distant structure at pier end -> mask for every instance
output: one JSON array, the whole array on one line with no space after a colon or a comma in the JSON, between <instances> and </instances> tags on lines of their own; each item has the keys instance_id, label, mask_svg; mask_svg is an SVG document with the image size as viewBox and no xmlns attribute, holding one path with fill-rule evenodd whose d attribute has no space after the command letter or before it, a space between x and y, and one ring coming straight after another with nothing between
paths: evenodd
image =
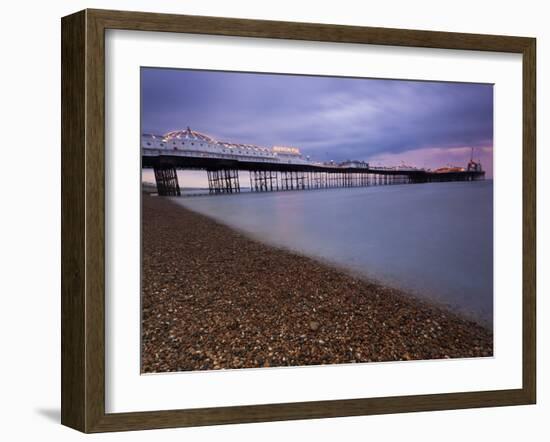
<instances>
[{"instance_id":1,"label":"distant structure at pier end","mask_svg":"<svg viewBox=\"0 0 550 442\"><path fill-rule=\"evenodd\" d=\"M482 166L480 161L474 161L474 149L472 146L471 150L471 154L470 159L467 166L467 171L476 172L482 172Z\"/></svg>"},{"instance_id":2,"label":"distant structure at pier end","mask_svg":"<svg viewBox=\"0 0 550 442\"><path fill-rule=\"evenodd\" d=\"M454 167L443 168L432 171L404 165L394 167L372 166L366 161L350 160L339 163L322 163L311 160L308 156L304 157L298 147L288 146L277 146L267 147L249 144L219 141L210 136L188 128L169 132L163 135L151 134L141 134L142 167L154 169L158 194L164 196L181 195L176 169L195 169L206 170L210 194L237 193L241 191L239 171L249 171L251 191L301 190L343 187L358 187L395 184L405 184L450 181L471 181L484 179L485 175L480 163L473 160L473 151L466 169Z\"/></svg>"}]
</instances>

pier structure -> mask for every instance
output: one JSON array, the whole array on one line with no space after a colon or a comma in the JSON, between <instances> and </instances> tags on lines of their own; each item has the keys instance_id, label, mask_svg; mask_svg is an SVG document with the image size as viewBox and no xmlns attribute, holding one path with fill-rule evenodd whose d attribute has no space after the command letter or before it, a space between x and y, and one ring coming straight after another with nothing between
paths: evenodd
<instances>
[{"instance_id":1,"label":"pier structure","mask_svg":"<svg viewBox=\"0 0 550 442\"><path fill-rule=\"evenodd\" d=\"M413 184L458 181L475 181L484 179L484 171L457 171L433 172L422 170L399 170L370 168L360 169L330 166L262 163L232 161L209 158L171 157L165 156L159 157L143 156L142 161L143 168L153 168L159 196L172 196L181 195L176 171L179 169L206 170L210 194L228 194L241 192L240 171L249 172L249 184L251 192L264 192L321 189L360 187L405 184Z\"/></svg>"},{"instance_id":2,"label":"pier structure","mask_svg":"<svg viewBox=\"0 0 550 442\"><path fill-rule=\"evenodd\" d=\"M298 149L293 147L274 147L270 149L257 146L219 142L210 137L187 128L187 130L171 132L163 136L142 135L142 168L153 168L158 194L162 196L179 196L181 192L177 175L177 169L206 170L210 194L230 194L242 192L239 172L248 172L251 192L265 192L299 190L343 188L456 181L475 181L484 179L485 174L480 165L473 160L473 153L467 168L447 167L433 171L408 167L373 167L367 163L358 161L350 161L339 164L316 163L307 158L303 158Z\"/></svg>"},{"instance_id":3,"label":"pier structure","mask_svg":"<svg viewBox=\"0 0 550 442\"><path fill-rule=\"evenodd\" d=\"M181 194L177 174L176 168L168 164L160 163L154 167L155 182L156 180L158 194L164 196L180 196Z\"/></svg>"},{"instance_id":4,"label":"pier structure","mask_svg":"<svg viewBox=\"0 0 550 442\"><path fill-rule=\"evenodd\" d=\"M238 171L239 170L223 168L224 169L207 169L207 175L210 194L230 193L240 193L240 185ZM176 169L174 166L173 168L174 172Z\"/></svg>"}]
</instances>

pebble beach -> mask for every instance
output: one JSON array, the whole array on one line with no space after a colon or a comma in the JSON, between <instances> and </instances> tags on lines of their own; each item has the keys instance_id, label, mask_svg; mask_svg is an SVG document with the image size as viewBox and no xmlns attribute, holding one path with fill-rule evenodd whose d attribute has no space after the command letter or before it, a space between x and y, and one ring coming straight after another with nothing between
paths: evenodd
<instances>
[{"instance_id":1,"label":"pebble beach","mask_svg":"<svg viewBox=\"0 0 550 442\"><path fill-rule=\"evenodd\" d=\"M142 193L142 373L200 370L249 368L454 358L488 357L493 355L493 338L491 330L440 307L418 299L404 292L356 277L324 263L252 240L241 233L178 205L168 199Z\"/></svg>"}]
</instances>

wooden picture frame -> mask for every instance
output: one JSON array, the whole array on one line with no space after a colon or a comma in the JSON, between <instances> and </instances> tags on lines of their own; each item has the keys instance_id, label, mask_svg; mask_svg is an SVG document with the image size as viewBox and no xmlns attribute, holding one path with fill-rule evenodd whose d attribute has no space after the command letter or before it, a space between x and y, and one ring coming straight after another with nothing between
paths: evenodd
<instances>
[{"instance_id":1,"label":"wooden picture frame","mask_svg":"<svg viewBox=\"0 0 550 442\"><path fill-rule=\"evenodd\" d=\"M536 401L536 329L535 302L536 280L536 125L536 77L535 70L536 42L533 38L301 23L99 10L85 10L62 18L62 407L61 416L62 424L84 432L98 432L316 418L529 404ZM297 40L516 53L523 56L523 338L523 386L517 389L292 403L110 414L105 412L105 96L105 29L154 31Z\"/></svg>"}]
</instances>

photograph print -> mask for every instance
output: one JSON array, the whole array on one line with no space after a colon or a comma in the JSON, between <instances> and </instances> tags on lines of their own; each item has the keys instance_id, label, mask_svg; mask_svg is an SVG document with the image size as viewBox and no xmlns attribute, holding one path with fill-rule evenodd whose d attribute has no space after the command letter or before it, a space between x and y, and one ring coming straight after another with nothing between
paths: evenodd
<instances>
[{"instance_id":1,"label":"photograph print","mask_svg":"<svg viewBox=\"0 0 550 442\"><path fill-rule=\"evenodd\" d=\"M141 110L141 370L142 374L207 370L265 368L493 357L493 84L177 69L142 67L140 76Z\"/></svg>"}]
</instances>

